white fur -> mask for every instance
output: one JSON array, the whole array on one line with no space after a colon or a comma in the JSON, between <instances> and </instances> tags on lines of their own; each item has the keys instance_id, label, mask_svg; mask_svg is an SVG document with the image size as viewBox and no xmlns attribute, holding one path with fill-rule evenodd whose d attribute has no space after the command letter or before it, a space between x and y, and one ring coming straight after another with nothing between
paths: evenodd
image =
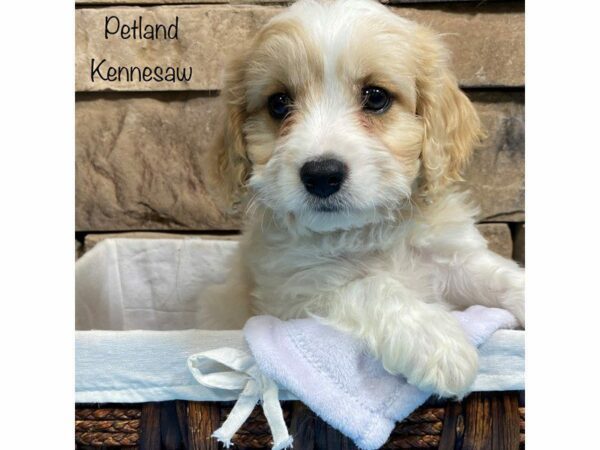
<instances>
[{"instance_id":1,"label":"white fur","mask_svg":"<svg viewBox=\"0 0 600 450\"><path fill-rule=\"evenodd\" d=\"M285 319L315 315L363 339L391 373L403 373L411 383L442 395L462 396L477 373L477 355L449 310L476 304L506 308L524 322L523 271L517 264L491 252L475 226L475 212L465 196L450 185L429 194L419 187L423 174L418 150L412 162L397 158L377 133L371 132L355 120L358 113L347 80L336 67L348 54L349 36L367 23L389 23L407 35L407 41L395 43L394 55L405 63L406 73L397 73L394 86L402 93L403 104L397 112L394 139L401 143L401 150L423 145L425 124L415 114L419 94L415 85L419 60L418 43L411 40L417 25L393 15L379 3L365 0L340 0L333 2L299 1L274 21L292 19L299 22L322 53L324 80L304 100L293 125L286 135L273 134L268 117L258 114L250 115L243 125L252 167L248 185L250 198L248 221L228 283L204 294L201 305L202 326L240 329L251 314L269 314ZM326 154L344 160L351 175L333 201L339 212L319 212L297 176L304 161ZM258 67L256 80L249 82L246 90L248 109L260 109L264 87L270 84ZM391 41L374 33L384 53ZM348 61L347 67L361 69L360 63Z\"/></svg>"}]
</instances>

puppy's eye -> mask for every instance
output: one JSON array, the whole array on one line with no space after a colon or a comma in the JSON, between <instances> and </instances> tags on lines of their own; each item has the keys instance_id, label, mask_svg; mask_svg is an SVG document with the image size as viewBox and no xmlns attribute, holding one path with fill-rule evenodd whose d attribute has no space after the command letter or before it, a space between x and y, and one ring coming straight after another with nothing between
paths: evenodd
<instances>
[{"instance_id":1,"label":"puppy's eye","mask_svg":"<svg viewBox=\"0 0 600 450\"><path fill-rule=\"evenodd\" d=\"M361 93L362 97L362 104L363 110L374 113L382 113L388 110L391 104L392 99L389 93L385 89L374 86L368 86L363 88Z\"/></svg>"},{"instance_id":2,"label":"puppy's eye","mask_svg":"<svg viewBox=\"0 0 600 450\"><path fill-rule=\"evenodd\" d=\"M291 111L292 104L292 100L287 94L283 93L278 93L271 95L268 99L268 109L270 114L274 119L279 120L283 120Z\"/></svg>"}]
</instances>

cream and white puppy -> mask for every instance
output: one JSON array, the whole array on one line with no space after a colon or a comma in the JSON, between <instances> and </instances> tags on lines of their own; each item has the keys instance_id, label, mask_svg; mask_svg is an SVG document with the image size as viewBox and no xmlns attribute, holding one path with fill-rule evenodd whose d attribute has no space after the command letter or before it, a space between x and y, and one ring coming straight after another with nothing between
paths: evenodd
<instances>
[{"instance_id":1,"label":"cream and white puppy","mask_svg":"<svg viewBox=\"0 0 600 450\"><path fill-rule=\"evenodd\" d=\"M316 315L362 339L390 372L404 374L410 383L446 396L461 396L473 381L478 367L476 352L449 311L475 304L506 308L524 322L524 272L517 264L490 251L475 225L476 210L455 186L481 134L478 116L448 68L448 52L438 36L429 29L398 16L374 0L300 1L270 21L228 69L225 90L226 114L217 148L218 174L231 199L247 197L247 222L235 264L226 284L202 296L200 323L217 328L241 328L250 315L269 314L285 319Z\"/></svg>"}]
</instances>

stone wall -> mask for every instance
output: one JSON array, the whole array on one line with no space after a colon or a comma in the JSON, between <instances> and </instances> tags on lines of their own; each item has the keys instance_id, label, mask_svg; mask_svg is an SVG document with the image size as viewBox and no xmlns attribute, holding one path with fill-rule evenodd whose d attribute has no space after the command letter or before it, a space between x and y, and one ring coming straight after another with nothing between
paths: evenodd
<instances>
[{"instance_id":1,"label":"stone wall","mask_svg":"<svg viewBox=\"0 0 600 450\"><path fill-rule=\"evenodd\" d=\"M76 3L76 225L79 255L105 236L127 236L133 232L144 232L144 236L163 236L165 232L174 237L236 233L240 226L240 218L224 214L207 191L204 162L215 127L223 64L228 55L254 34L265 21L284 7L283 2L264 0L179 0L85 0ZM467 173L467 182L481 207L480 228L496 251L524 263L524 1L479 1L392 0L386 3L394 12L428 25L445 35L445 40L453 53L453 66L462 87L477 107L488 135ZM91 81L90 62L106 60L105 65L171 65L194 66L192 80L167 83ZM179 16L179 35L176 41L136 42L104 38L104 20L113 15L126 22L142 16L146 22L168 22Z\"/></svg>"}]
</instances>

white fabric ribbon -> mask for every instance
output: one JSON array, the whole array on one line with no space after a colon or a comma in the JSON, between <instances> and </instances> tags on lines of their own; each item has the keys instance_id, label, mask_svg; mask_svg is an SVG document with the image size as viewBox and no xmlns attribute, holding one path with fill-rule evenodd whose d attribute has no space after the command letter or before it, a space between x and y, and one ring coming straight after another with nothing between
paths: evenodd
<instances>
[{"instance_id":1,"label":"white fabric ribbon","mask_svg":"<svg viewBox=\"0 0 600 450\"><path fill-rule=\"evenodd\" d=\"M272 450L281 450L292 447L292 439L287 430L278 396L278 387L275 382L263 375L257 366L253 357L248 353L238 349L224 347L191 355L188 359L188 368L196 380L201 384L207 387L235 391L239 391L238 399L222 426L212 434L229 449L232 437L248 418L257 403L262 403L262 407L274 440Z\"/></svg>"}]
</instances>

